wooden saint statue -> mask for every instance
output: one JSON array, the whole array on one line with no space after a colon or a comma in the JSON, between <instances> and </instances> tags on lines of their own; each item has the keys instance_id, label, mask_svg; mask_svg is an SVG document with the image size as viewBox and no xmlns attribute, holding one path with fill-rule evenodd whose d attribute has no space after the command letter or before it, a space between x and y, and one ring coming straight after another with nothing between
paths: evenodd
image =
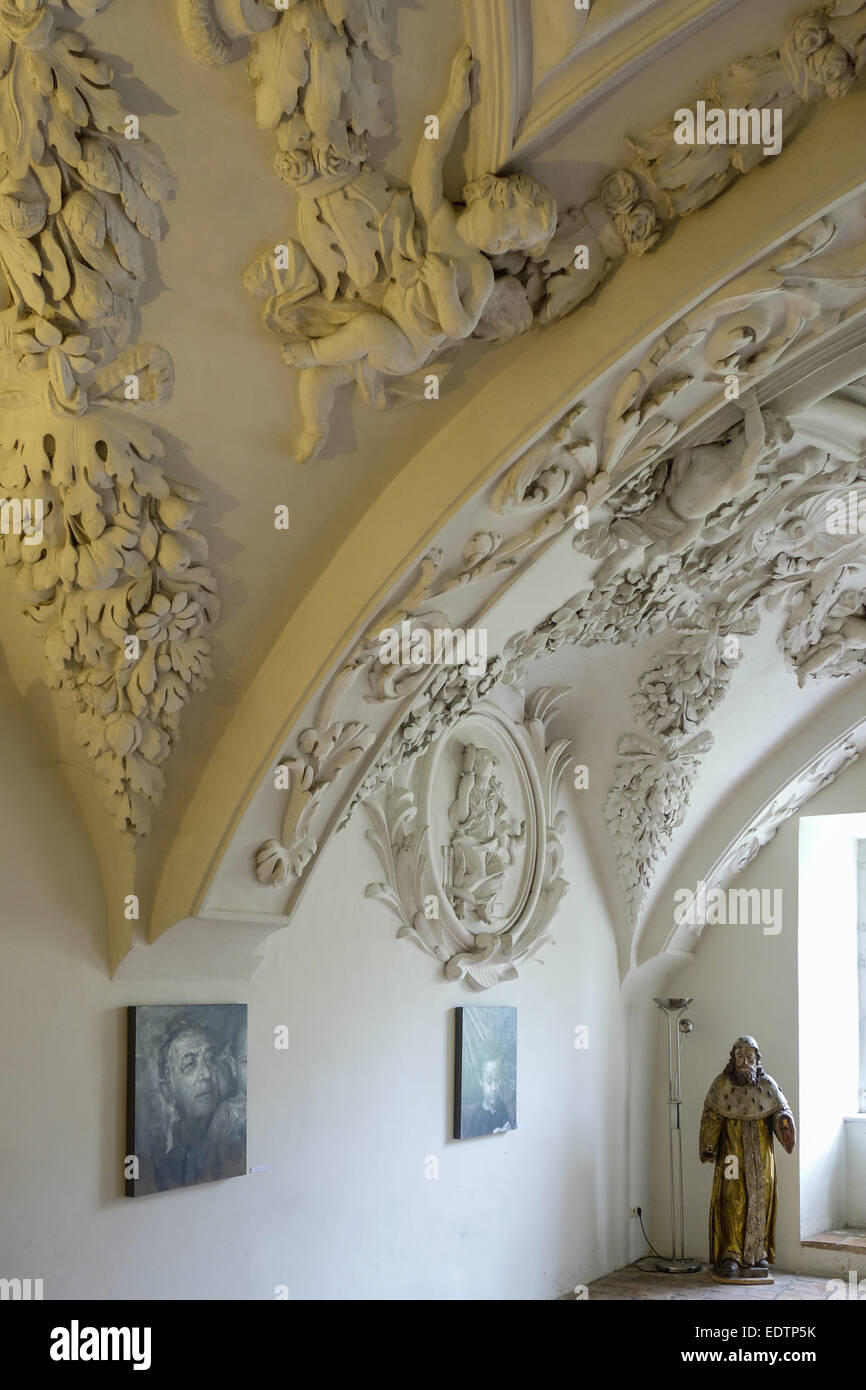
<instances>
[{"instance_id":1,"label":"wooden saint statue","mask_svg":"<svg viewBox=\"0 0 866 1390\"><path fill-rule=\"evenodd\" d=\"M701 1162L715 1162L709 1225L710 1255L715 1280L735 1283L772 1282L768 1266L774 1261L777 1196L774 1137L789 1154L797 1141L794 1120L787 1102L777 1083L762 1070L760 1050L754 1038L746 1035L735 1040L725 1069L713 1082L704 1102L699 1141Z\"/></svg>"}]
</instances>

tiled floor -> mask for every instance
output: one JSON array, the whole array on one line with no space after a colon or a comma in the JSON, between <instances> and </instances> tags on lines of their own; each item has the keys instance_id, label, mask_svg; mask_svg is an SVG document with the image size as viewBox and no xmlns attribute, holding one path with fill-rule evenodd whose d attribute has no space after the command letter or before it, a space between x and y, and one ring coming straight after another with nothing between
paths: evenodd
<instances>
[{"instance_id":1,"label":"tiled floor","mask_svg":"<svg viewBox=\"0 0 866 1390\"><path fill-rule=\"evenodd\" d=\"M773 1269L774 1283L766 1288L759 1285L725 1285L714 1282L707 1271L690 1275L677 1275L644 1273L633 1267L627 1267L597 1280L589 1286L589 1300L633 1300L774 1301L828 1300L827 1277L801 1276Z\"/></svg>"}]
</instances>

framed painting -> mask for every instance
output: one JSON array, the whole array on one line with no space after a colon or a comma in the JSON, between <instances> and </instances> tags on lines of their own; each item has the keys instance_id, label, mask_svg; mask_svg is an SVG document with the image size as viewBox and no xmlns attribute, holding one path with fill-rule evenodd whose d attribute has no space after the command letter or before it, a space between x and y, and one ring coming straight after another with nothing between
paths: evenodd
<instances>
[{"instance_id":1,"label":"framed painting","mask_svg":"<svg viewBox=\"0 0 866 1390\"><path fill-rule=\"evenodd\" d=\"M134 1197L241 1175L246 1172L247 1006L240 1004L130 1006L128 1010L126 1195Z\"/></svg>"},{"instance_id":2,"label":"framed painting","mask_svg":"<svg viewBox=\"0 0 866 1390\"><path fill-rule=\"evenodd\" d=\"M468 1006L456 1008L454 1138L463 1139L505 1132L517 1128L517 1011L516 1007Z\"/></svg>"}]
</instances>

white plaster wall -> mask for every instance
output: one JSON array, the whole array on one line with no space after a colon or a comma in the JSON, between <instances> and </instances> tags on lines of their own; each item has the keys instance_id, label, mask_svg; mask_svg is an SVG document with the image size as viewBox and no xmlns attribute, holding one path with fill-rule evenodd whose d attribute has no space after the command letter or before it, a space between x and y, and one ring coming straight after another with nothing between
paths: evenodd
<instances>
[{"instance_id":1,"label":"white plaster wall","mask_svg":"<svg viewBox=\"0 0 866 1390\"><path fill-rule=\"evenodd\" d=\"M333 841L295 924L272 941L257 980L242 986L112 983L102 956L102 907L96 867L56 768L47 766L14 698L0 704L0 816L4 888L0 953L0 1115L0 1276L43 1277L46 1298L273 1298L275 1285L288 1285L291 1298L551 1298L624 1262L626 1229L624 1040L613 939L578 843L568 843L566 872L574 887L562 905L544 965L529 965L523 979L485 996L439 981L437 964L395 936L396 920L362 891L381 871L359 821ZM270 1164L270 1172L132 1201L121 1196L125 1081L124 1006L128 1003L246 1001L249 1006L249 1165ZM511 1135L451 1142L453 1007L468 1002L518 1005L519 1129ZM274 1050L273 1029L284 1022L291 1029L289 1053ZM574 1049L574 1028L589 1025L590 1049ZM439 1181L424 1180L426 1156L440 1158Z\"/></svg>"},{"instance_id":2,"label":"white plaster wall","mask_svg":"<svg viewBox=\"0 0 866 1390\"><path fill-rule=\"evenodd\" d=\"M866 1274L866 1257L812 1249L801 1246L800 1164L824 1139L812 1128L821 1122L811 1113L801 1114L798 1030L799 1010L797 916L800 817L792 817L735 883L735 887L783 890L783 926L778 936L764 935L761 926L706 926L696 953L675 971L668 985L670 993L694 996L690 1012L696 1031L685 1044L683 1065L686 1228L688 1252L707 1259L709 1202L713 1166L698 1163L697 1138L703 1099L712 1080L722 1069L735 1036L748 1032L758 1039L766 1070L776 1079L792 1105L800 1133L796 1153L790 1157L776 1146L780 1193L777 1226L777 1266L782 1269L838 1275L852 1268ZM664 1250L669 1243L668 1157L665 1121L666 1069L659 1031L658 1045L645 1073L652 1067L657 1122L652 1135L652 1176L645 1175L652 1194L650 1237ZM808 817L861 812L866 808L866 762L860 761L806 805ZM814 1022L817 1036L825 1020L827 1066L839 1064L832 1040L834 1000L827 998ZM831 877L835 866L828 861L827 913L838 896L839 886ZM743 822L755 807L743 807Z\"/></svg>"}]
</instances>

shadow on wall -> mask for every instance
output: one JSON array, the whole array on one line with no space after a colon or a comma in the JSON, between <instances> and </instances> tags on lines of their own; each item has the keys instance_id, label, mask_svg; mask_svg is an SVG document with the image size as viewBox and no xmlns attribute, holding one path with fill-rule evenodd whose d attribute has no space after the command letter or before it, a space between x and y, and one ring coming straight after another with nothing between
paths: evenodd
<instances>
[{"instance_id":1,"label":"shadow on wall","mask_svg":"<svg viewBox=\"0 0 866 1390\"><path fill-rule=\"evenodd\" d=\"M55 751L59 745L55 712L49 691L42 682L31 683L25 700L14 686L7 664L0 667L0 825L2 883L3 887L2 924L5 951L10 953L16 935L38 936L41 944L59 960L85 962L105 972L105 908L98 863L76 802ZM62 895L56 892L57 883L63 883Z\"/></svg>"}]
</instances>

